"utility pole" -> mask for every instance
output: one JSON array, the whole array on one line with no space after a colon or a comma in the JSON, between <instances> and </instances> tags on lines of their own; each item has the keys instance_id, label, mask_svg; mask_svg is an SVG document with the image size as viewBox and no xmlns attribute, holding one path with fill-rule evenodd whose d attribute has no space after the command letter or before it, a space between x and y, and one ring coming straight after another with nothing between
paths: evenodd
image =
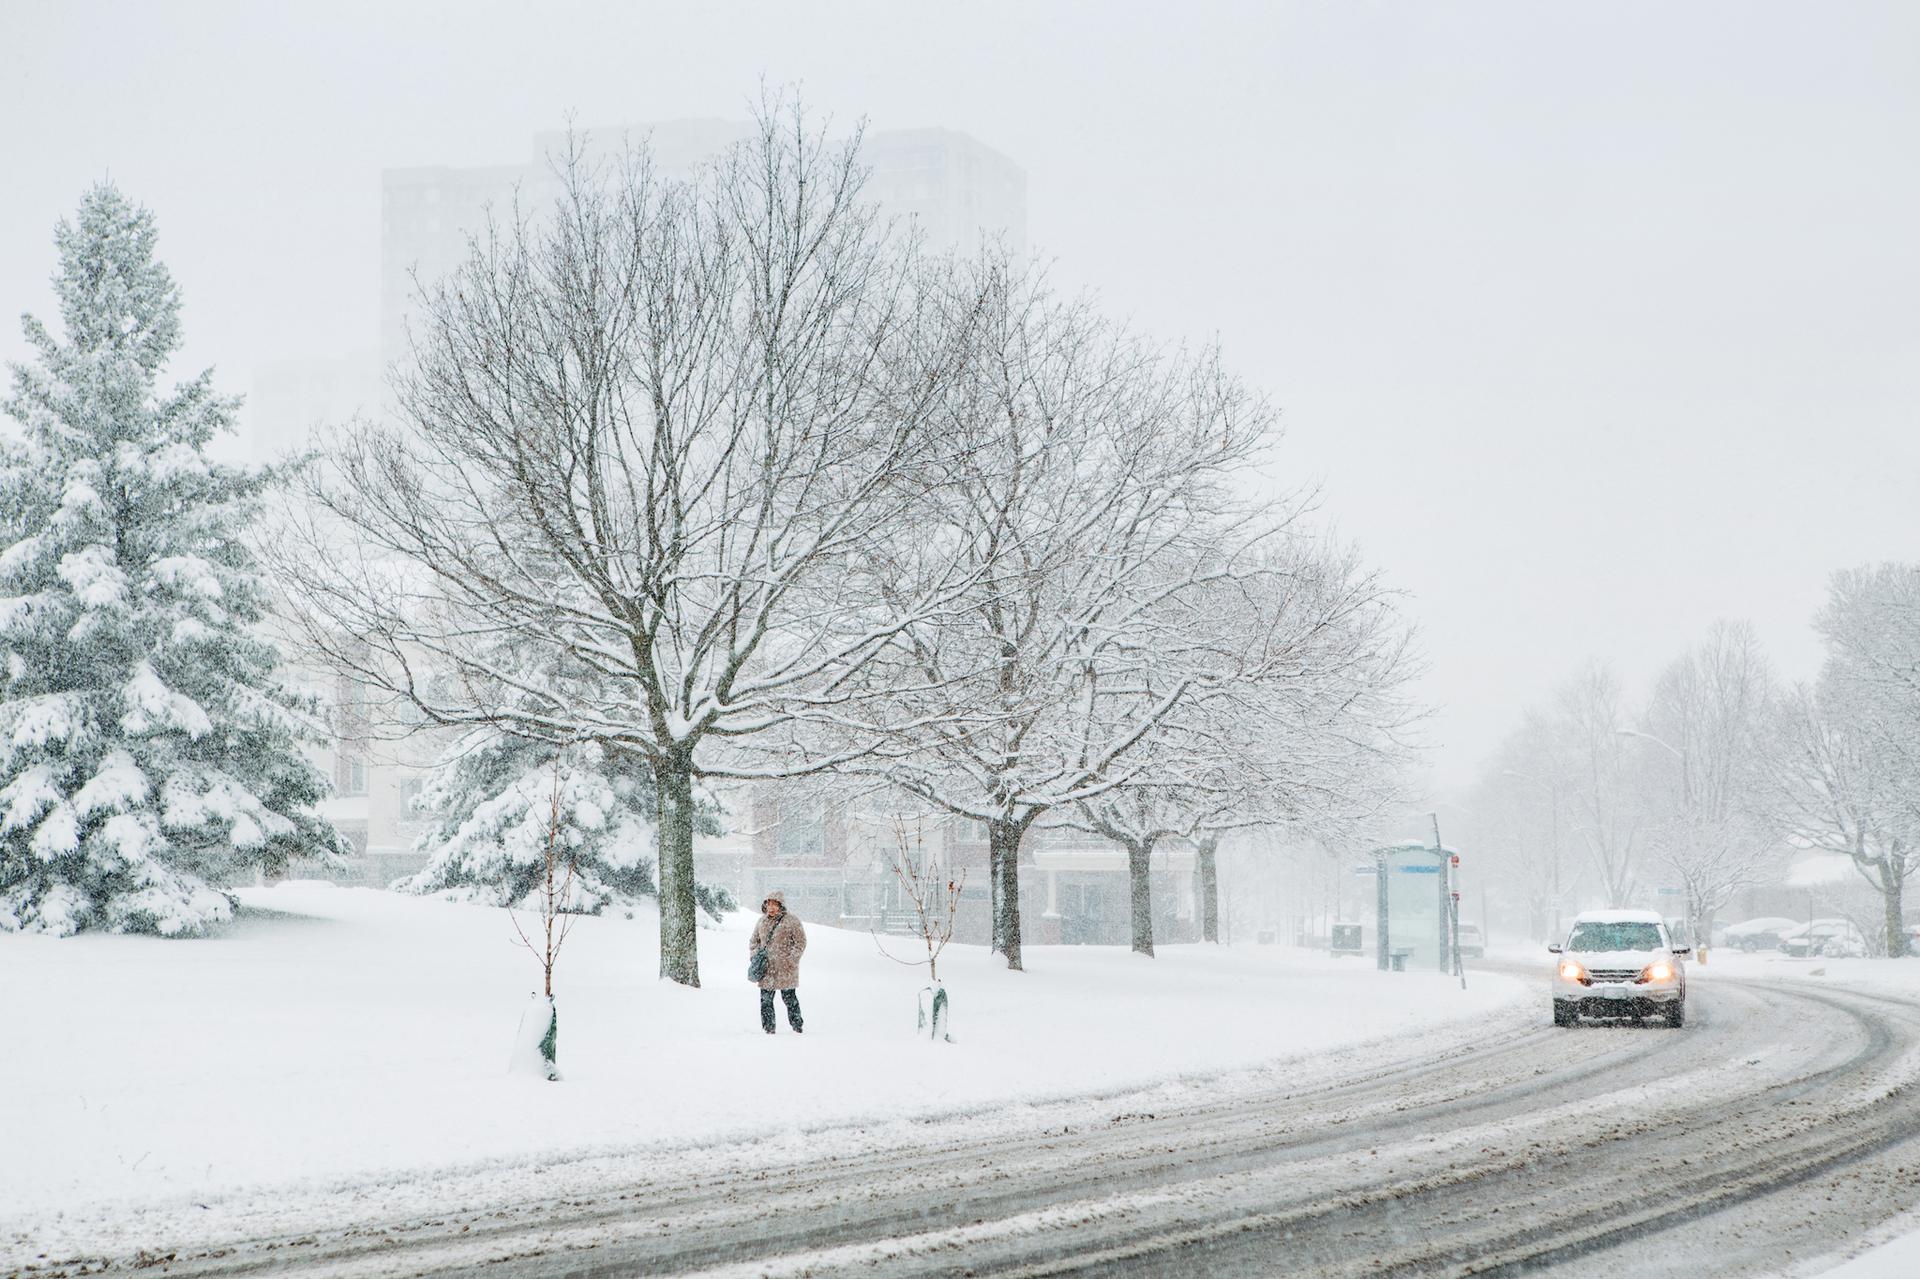
<instances>
[{"instance_id":1,"label":"utility pole","mask_svg":"<svg viewBox=\"0 0 1920 1279\"><path fill-rule=\"evenodd\" d=\"M1548 782L1537 778L1530 779L1546 790L1549 801L1550 837L1551 898L1549 933L1548 941L1556 943L1564 941L1562 865L1563 860L1560 803L1560 789L1557 777Z\"/></svg>"},{"instance_id":2,"label":"utility pole","mask_svg":"<svg viewBox=\"0 0 1920 1279\"><path fill-rule=\"evenodd\" d=\"M1438 860L1436 879L1438 885L1436 926L1437 932L1437 969L1445 975L1451 971L1449 956L1449 941L1453 931L1450 920L1451 900L1451 877L1440 837L1436 813L1429 813L1434 835L1433 853Z\"/></svg>"}]
</instances>

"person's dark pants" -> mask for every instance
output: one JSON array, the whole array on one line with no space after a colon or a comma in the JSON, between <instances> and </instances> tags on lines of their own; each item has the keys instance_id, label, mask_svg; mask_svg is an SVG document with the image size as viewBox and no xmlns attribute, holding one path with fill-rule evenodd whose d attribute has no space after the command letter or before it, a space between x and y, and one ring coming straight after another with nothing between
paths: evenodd
<instances>
[{"instance_id":1,"label":"person's dark pants","mask_svg":"<svg viewBox=\"0 0 1920 1279\"><path fill-rule=\"evenodd\" d=\"M760 1006L763 1031L773 1034L776 1028L775 991L762 989L760 993ZM803 1021L796 989L787 989L779 992L785 1004L789 1024L795 1032L803 1031Z\"/></svg>"}]
</instances>

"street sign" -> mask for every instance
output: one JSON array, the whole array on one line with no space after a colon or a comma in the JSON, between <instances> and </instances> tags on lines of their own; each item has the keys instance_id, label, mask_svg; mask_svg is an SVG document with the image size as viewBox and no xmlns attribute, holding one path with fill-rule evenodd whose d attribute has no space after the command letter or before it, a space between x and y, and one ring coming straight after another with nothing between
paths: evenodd
<instances>
[{"instance_id":1,"label":"street sign","mask_svg":"<svg viewBox=\"0 0 1920 1279\"><path fill-rule=\"evenodd\" d=\"M1378 874L1378 866L1367 865L1354 867L1353 872L1356 876L1374 876Z\"/></svg>"},{"instance_id":2,"label":"street sign","mask_svg":"<svg viewBox=\"0 0 1920 1279\"><path fill-rule=\"evenodd\" d=\"M1441 868L1436 864L1419 864L1404 864L1396 868L1400 873L1407 874L1438 875Z\"/></svg>"},{"instance_id":3,"label":"street sign","mask_svg":"<svg viewBox=\"0 0 1920 1279\"><path fill-rule=\"evenodd\" d=\"M1664 896L1680 896L1684 895L1684 889L1677 887L1660 887L1656 889L1657 895Z\"/></svg>"}]
</instances>

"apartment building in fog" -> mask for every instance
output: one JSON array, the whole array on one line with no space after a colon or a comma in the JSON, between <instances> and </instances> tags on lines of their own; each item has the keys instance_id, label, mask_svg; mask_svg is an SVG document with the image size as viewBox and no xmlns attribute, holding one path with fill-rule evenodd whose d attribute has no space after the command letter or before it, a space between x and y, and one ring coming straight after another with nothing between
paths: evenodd
<instances>
[{"instance_id":1,"label":"apartment building in fog","mask_svg":"<svg viewBox=\"0 0 1920 1279\"><path fill-rule=\"evenodd\" d=\"M522 163L481 167L423 166L385 170L383 179L380 348L386 360L395 360L407 352L406 325L415 295L415 280L437 280L463 259L470 236L486 226L489 207L499 216L510 217L516 202L528 212L548 206L558 189L548 157L564 154L568 135L549 131L535 136L531 155ZM1001 238L1016 255L1026 248L1026 175L1011 159L963 133L942 128L873 131L866 135L861 157L871 174L866 193L885 214L912 220L935 249L969 248L983 237ZM682 179L751 132L748 122L699 119L591 131L586 135L592 154L605 155L627 139L647 138L658 174Z\"/></svg>"}]
</instances>

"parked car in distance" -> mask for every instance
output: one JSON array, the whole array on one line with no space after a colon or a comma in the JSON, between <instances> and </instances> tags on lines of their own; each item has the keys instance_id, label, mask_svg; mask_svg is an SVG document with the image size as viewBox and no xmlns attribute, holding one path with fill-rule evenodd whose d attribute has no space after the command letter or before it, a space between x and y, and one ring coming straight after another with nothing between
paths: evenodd
<instances>
[{"instance_id":1,"label":"parked car in distance","mask_svg":"<svg viewBox=\"0 0 1920 1279\"><path fill-rule=\"evenodd\" d=\"M1582 913L1575 918L1564 944L1547 947L1556 957L1552 997L1554 1024L1573 1027L1582 1016L1615 1018L1660 1015L1675 1029L1685 1025L1686 973L1682 959L1691 948L1675 945L1664 920L1653 911L1614 910Z\"/></svg>"},{"instance_id":2,"label":"parked car in distance","mask_svg":"<svg viewBox=\"0 0 1920 1279\"><path fill-rule=\"evenodd\" d=\"M1788 957L1803 958L1819 957L1838 958L1862 957L1867 954L1865 938L1851 921L1842 918L1822 918L1800 925L1784 934L1779 947Z\"/></svg>"},{"instance_id":3,"label":"parked car in distance","mask_svg":"<svg viewBox=\"0 0 1920 1279\"><path fill-rule=\"evenodd\" d=\"M1804 921L1783 917L1757 917L1726 927L1722 944L1747 952L1779 949L1783 934L1804 926Z\"/></svg>"},{"instance_id":4,"label":"parked car in distance","mask_svg":"<svg viewBox=\"0 0 1920 1279\"><path fill-rule=\"evenodd\" d=\"M1479 926L1471 923L1461 923L1457 927L1459 952L1463 958L1483 958L1485 953L1485 943L1484 936Z\"/></svg>"}]
</instances>

